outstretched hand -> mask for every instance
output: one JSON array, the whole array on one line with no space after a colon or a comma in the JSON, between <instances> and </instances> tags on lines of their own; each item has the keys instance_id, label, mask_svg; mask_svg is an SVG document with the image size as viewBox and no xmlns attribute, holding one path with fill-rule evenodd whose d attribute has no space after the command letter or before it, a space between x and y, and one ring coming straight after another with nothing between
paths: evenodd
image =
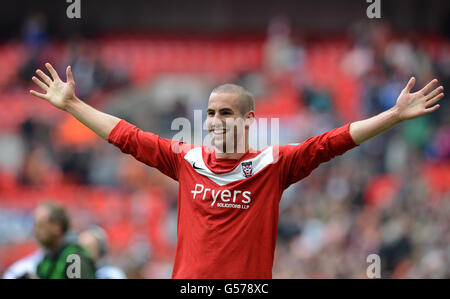
<instances>
[{"instance_id":1,"label":"outstretched hand","mask_svg":"<svg viewBox=\"0 0 450 299\"><path fill-rule=\"evenodd\" d=\"M412 77L406 86L402 91L398 98L395 107L397 111L400 122L401 121L414 118L436 111L440 106L437 102L445 96L442 92L444 89L441 85L433 90L431 89L437 84L438 80L436 79L431 81L423 88L417 92L411 93L411 89L412 89L416 81L414 77Z\"/></svg>"},{"instance_id":2,"label":"outstretched hand","mask_svg":"<svg viewBox=\"0 0 450 299\"><path fill-rule=\"evenodd\" d=\"M32 95L45 100L49 102L57 108L62 110L66 110L70 102L76 99L75 92L75 83L70 66L67 67L66 72L66 82L62 81L55 70L50 63L46 63L45 65L50 73L52 78L48 76L42 71L39 68L36 72L42 80L41 80L34 76L32 78L33 82L46 92L45 94L30 90L30 92Z\"/></svg>"}]
</instances>

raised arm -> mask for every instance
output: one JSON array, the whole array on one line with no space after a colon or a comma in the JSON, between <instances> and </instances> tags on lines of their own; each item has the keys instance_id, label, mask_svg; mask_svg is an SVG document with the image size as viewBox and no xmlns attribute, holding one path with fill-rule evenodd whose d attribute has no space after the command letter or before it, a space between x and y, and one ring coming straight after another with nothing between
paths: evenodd
<instances>
[{"instance_id":1,"label":"raised arm","mask_svg":"<svg viewBox=\"0 0 450 299\"><path fill-rule=\"evenodd\" d=\"M112 130L118 123L121 119L102 112L95 109L78 98L75 94L75 83L70 66L67 67L66 72L66 82L62 81L51 64L47 63L45 65L50 73L52 78L51 78L39 69L36 72L42 80L35 77L32 78L33 82L46 92L45 94L30 90L30 94L47 101L57 108L71 114L77 119L106 141L109 135Z\"/></svg>"},{"instance_id":2,"label":"raised arm","mask_svg":"<svg viewBox=\"0 0 450 299\"><path fill-rule=\"evenodd\" d=\"M419 91L412 93L410 92L415 83L415 79L413 76L400 94L394 106L388 110L368 119L360 121L354 122L350 125L350 134L355 142L359 144L391 128L402 121L418 117L435 111L440 107L437 103L445 95L441 92L445 89L441 86L432 90L439 80L435 79L431 81L423 88Z\"/></svg>"}]
</instances>

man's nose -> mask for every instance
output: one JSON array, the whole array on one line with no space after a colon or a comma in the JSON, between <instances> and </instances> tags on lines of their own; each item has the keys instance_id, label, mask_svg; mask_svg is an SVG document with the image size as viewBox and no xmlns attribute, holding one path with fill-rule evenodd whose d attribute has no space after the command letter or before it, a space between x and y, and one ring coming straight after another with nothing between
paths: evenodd
<instances>
[{"instance_id":1,"label":"man's nose","mask_svg":"<svg viewBox=\"0 0 450 299\"><path fill-rule=\"evenodd\" d=\"M217 115L216 113L212 119L211 124L214 127L221 128L225 126L225 122L223 118L218 114Z\"/></svg>"}]
</instances>

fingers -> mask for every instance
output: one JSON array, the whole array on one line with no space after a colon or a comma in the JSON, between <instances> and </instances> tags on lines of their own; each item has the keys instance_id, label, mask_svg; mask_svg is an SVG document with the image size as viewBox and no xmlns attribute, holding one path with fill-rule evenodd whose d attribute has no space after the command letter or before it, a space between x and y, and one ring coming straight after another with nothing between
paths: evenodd
<instances>
[{"instance_id":1,"label":"fingers","mask_svg":"<svg viewBox=\"0 0 450 299\"><path fill-rule=\"evenodd\" d=\"M46 91L47 91L49 87L44 83L37 78L38 77L33 76L32 79L32 81L42 89Z\"/></svg>"},{"instance_id":2,"label":"fingers","mask_svg":"<svg viewBox=\"0 0 450 299\"><path fill-rule=\"evenodd\" d=\"M444 90L443 86L439 86L439 87L435 89L427 95L426 96L425 98L427 101L433 98L437 95Z\"/></svg>"},{"instance_id":3,"label":"fingers","mask_svg":"<svg viewBox=\"0 0 450 299\"><path fill-rule=\"evenodd\" d=\"M30 90L30 93L34 96L38 97L45 100L49 100L47 98L47 95L45 94L39 93L33 90Z\"/></svg>"},{"instance_id":4,"label":"fingers","mask_svg":"<svg viewBox=\"0 0 450 299\"><path fill-rule=\"evenodd\" d=\"M436 96L432 98L428 101L426 103L426 107L432 106L433 105L443 98L444 97L444 93L441 93Z\"/></svg>"},{"instance_id":5,"label":"fingers","mask_svg":"<svg viewBox=\"0 0 450 299\"><path fill-rule=\"evenodd\" d=\"M439 110L440 105L438 104L430 108L425 109L425 113L431 113L437 110L438 108Z\"/></svg>"},{"instance_id":6,"label":"fingers","mask_svg":"<svg viewBox=\"0 0 450 299\"><path fill-rule=\"evenodd\" d=\"M66 70L66 78L67 82L74 83L74 80L73 75L71 70L71 66L68 66Z\"/></svg>"},{"instance_id":7,"label":"fingers","mask_svg":"<svg viewBox=\"0 0 450 299\"><path fill-rule=\"evenodd\" d=\"M424 95L425 95L430 91L431 91L433 86L436 84L437 84L438 80L437 79L433 79L433 80L429 82L426 86L419 91L420 92Z\"/></svg>"},{"instance_id":8,"label":"fingers","mask_svg":"<svg viewBox=\"0 0 450 299\"><path fill-rule=\"evenodd\" d=\"M415 81L415 77L411 77L407 84L405 88L407 90L405 91L409 93L411 89L412 89L414 85L416 80Z\"/></svg>"},{"instance_id":9,"label":"fingers","mask_svg":"<svg viewBox=\"0 0 450 299\"><path fill-rule=\"evenodd\" d=\"M49 71L54 81L55 80L60 80L59 76L56 71L50 63L46 63L45 65Z\"/></svg>"},{"instance_id":10,"label":"fingers","mask_svg":"<svg viewBox=\"0 0 450 299\"><path fill-rule=\"evenodd\" d=\"M39 69L36 72L44 81L48 85L49 85L53 82L52 81L44 72Z\"/></svg>"}]
</instances>

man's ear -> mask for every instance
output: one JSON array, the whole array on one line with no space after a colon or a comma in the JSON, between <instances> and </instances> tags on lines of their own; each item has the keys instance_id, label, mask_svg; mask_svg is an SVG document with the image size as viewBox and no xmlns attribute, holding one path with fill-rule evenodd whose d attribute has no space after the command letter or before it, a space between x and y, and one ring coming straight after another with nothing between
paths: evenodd
<instances>
[{"instance_id":1,"label":"man's ear","mask_svg":"<svg viewBox=\"0 0 450 299\"><path fill-rule=\"evenodd\" d=\"M250 127L253 122L255 118L255 114L254 111L249 111L249 113L248 111L244 117L245 125L246 127Z\"/></svg>"}]
</instances>

